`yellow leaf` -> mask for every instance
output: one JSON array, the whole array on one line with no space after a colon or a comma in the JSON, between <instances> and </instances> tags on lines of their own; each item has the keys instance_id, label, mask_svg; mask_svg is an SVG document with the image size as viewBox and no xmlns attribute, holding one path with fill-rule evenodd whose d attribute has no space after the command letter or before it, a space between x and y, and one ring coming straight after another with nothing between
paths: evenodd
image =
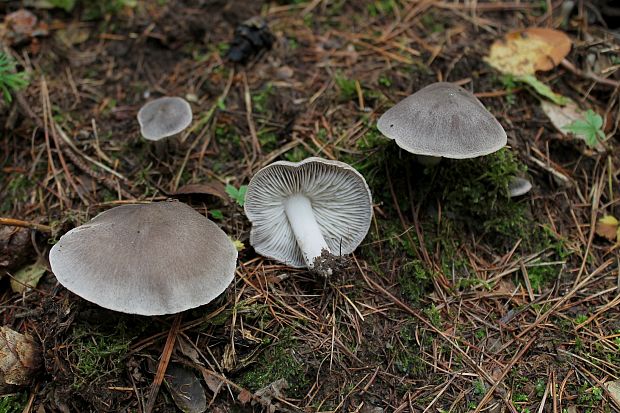
<instances>
[{"instance_id":1,"label":"yellow leaf","mask_svg":"<svg viewBox=\"0 0 620 413\"><path fill-rule=\"evenodd\" d=\"M613 216L609 215L606 215L599 219L599 221L600 223L608 225L617 226L619 225L619 221Z\"/></svg>"},{"instance_id":2,"label":"yellow leaf","mask_svg":"<svg viewBox=\"0 0 620 413\"><path fill-rule=\"evenodd\" d=\"M46 266L39 261L35 263L27 266L16 272L10 282L11 287L14 292L23 293L28 288L35 288L37 285L40 278L42 277L46 270Z\"/></svg>"},{"instance_id":3,"label":"yellow leaf","mask_svg":"<svg viewBox=\"0 0 620 413\"><path fill-rule=\"evenodd\" d=\"M489 56L485 58L486 62L496 69L505 74L520 75L531 75L538 71L547 71L558 65L569 52L571 47L571 41L565 33L553 29L537 28L528 28L506 34L504 38L496 40L490 48Z\"/></svg>"},{"instance_id":4,"label":"yellow leaf","mask_svg":"<svg viewBox=\"0 0 620 413\"><path fill-rule=\"evenodd\" d=\"M595 233L600 236L612 241L620 242L620 230L619 221L615 217L610 215L606 215L599 219L596 225L595 229Z\"/></svg>"},{"instance_id":5,"label":"yellow leaf","mask_svg":"<svg viewBox=\"0 0 620 413\"><path fill-rule=\"evenodd\" d=\"M244 243L238 240L234 240L233 243L237 251L242 251L245 247Z\"/></svg>"}]
</instances>

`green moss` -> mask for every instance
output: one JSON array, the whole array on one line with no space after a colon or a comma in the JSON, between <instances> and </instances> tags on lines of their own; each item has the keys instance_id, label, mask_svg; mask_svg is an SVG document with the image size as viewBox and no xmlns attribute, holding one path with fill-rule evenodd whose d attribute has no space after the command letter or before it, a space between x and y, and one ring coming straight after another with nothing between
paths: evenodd
<instances>
[{"instance_id":1,"label":"green moss","mask_svg":"<svg viewBox=\"0 0 620 413\"><path fill-rule=\"evenodd\" d=\"M398 279L400 287L401 294L411 302L415 303L419 302L420 298L430 289L433 274L430 272L420 260L414 259L407 262L402 266L401 273Z\"/></svg>"},{"instance_id":2,"label":"green moss","mask_svg":"<svg viewBox=\"0 0 620 413\"><path fill-rule=\"evenodd\" d=\"M391 182L401 212L405 213L410 212L412 205L422 204L421 211L431 211L440 205L442 209L442 219L454 221L459 227L466 227L478 234L484 233L494 238L513 241L518 238L527 238L533 227L529 221L527 204L509 198L508 185L511 178L524 172L525 168L507 148L486 156L465 160L443 159L437 167L428 168L417 163L414 156L400 149L390 141L382 137L376 128L372 128L365 136L358 141L358 149L364 152L365 157L358 161L356 166L367 179L377 200L384 202L387 207L393 205L392 195L386 182Z\"/></svg>"},{"instance_id":3,"label":"green moss","mask_svg":"<svg viewBox=\"0 0 620 413\"><path fill-rule=\"evenodd\" d=\"M252 95L253 110L257 113L263 113L267 111L269 100L274 93L273 86L269 83L257 92Z\"/></svg>"},{"instance_id":4,"label":"green moss","mask_svg":"<svg viewBox=\"0 0 620 413\"><path fill-rule=\"evenodd\" d=\"M508 193L508 186L512 177L524 172L525 166L521 164L509 150L503 149L487 156L466 160L445 160L445 165L440 165L429 182L433 185L442 186L440 196L448 213L452 213L454 218L466 223L471 223L475 226L482 226L484 231L507 237L522 237L527 229L526 204L512 200ZM429 187L428 192L436 192L437 188Z\"/></svg>"},{"instance_id":5,"label":"green moss","mask_svg":"<svg viewBox=\"0 0 620 413\"><path fill-rule=\"evenodd\" d=\"M421 22L425 29L433 33L440 33L445 31L445 25L442 18L438 18L435 13L431 12L426 13L420 18L420 22Z\"/></svg>"},{"instance_id":6,"label":"green moss","mask_svg":"<svg viewBox=\"0 0 620 413\"><path fill-rule=\"evenodd\" d=\"M27 403L28 395L27 391L22 393L10 394L11 395L0 396L0 413L21 413L24 409Z\"/></svg>"},{"instance_id":7,"label":"green moss","mask_svg":"<svg viewBox=\"0 0 620 413\"><path fill-rule=\"evenodd\" d=\"M257 136L263 152L270 152L277 149L279 145L278 144L278 137L273 128L261 127L257 132Z\"/></svg>"},{"instance_id":8,"label":"green moss","mask_svg":"<svg viewBox=\"0 0 620 413\"><path fill-rule=\"evenodd\" d=\"M400 330L399 340L396 341L395 344L389 343L387 347L388 351L394 356L394 364L397 370L401 373L406 374L414 378L423 377L429 373L429 367L420 356L422 350L418 344L415 333L415 323L405 326Z\"/></svg>"},{"instance_id":9,"label":"green moss","mask_svg":"<svg viewBox=\"0 0 620 413\"><path fill-rule=\"evenodd\" d=\"M73 331L73 339L71 347L70 357L75 374L73 386L77 389L86 386L90 387L100 382L110 375L117 373L124 367L123 361L126 355L133 337L129 336L124 321L119 321L114 328L107 329L111 326L88 327L84 324L78 324Z\"/></svg>"},{"instance_id":10,"label":"green moss","mask_svg":"<svg viewBox=\"0 0 620 413\"><path fill-rule=\"evenodd\" d=\"M259 357L250 369L244 372L237 382L242 386L252 391L255 391L268 385L279 379L285 379L288 383L287 395L294 397L302 397L306 394L307 388L310 382L306 373L306 369L296 351L298 345L296 339L291 336L289 331L284 331L279 334L280 338L277 342L266 349Z\"/></svg>"},{"instance_id":11,"label":"green moss","mask_svg":"<svg viewBox=\"0 0 620 413\"><path fill-rule=\"evenodd\" d=\"M3 196L0 205L0 213L5 214L9 214L11 211L14 205L22 204L27 202L33 189L36 185L34 181L30 180L26 174L15 174L10 176L6 189L6 196Z\"/></svg>"},{"instance_id":12,"label":"green moss","mask_svg":"<svg viewBox=\"0 0 620 413\"><path fill-rule=\"evenodd\" d=\"M342 73L337 73L334 78L334 80L339 90L340 94L340 99L342 102L351 100L357 97L357 92L356 81L343 75Z\"/></svg>"},{"instance_id":13,"label":"green moss","mask_svg":"<svg viewBox=\"0 0 620 413\"><path fill-rule=\"evenodd\" d=\"M538 292L542 290L542 288L557 278L560 270L560 265L542 265L540 266L534 266L527 269L528 278L533 291Z\"/></svg>"},{"instance_id":14,"label":"green moss","mask_svg":"<svg viewBox=\"0 0 620 413\"><path fill-rule=\"evenodd\" d=\"M438 329L442 329L443 327L443 322L440 311L433 305L431 305L431 306L425 309L424 310L425 315L427 316L431 324Z\"/></svg>"},{"instance_id":15,"label":"green moss","mask_svg":"<svg viewBox=\"0 0 620 413\"><path fill-rule=\"evenodd\" d=\"M304 159L312 155L303 147L304 146L299 145L290 150L283 155L286 160L292 162L299 162Z\"/></svg>"}]
</instances>

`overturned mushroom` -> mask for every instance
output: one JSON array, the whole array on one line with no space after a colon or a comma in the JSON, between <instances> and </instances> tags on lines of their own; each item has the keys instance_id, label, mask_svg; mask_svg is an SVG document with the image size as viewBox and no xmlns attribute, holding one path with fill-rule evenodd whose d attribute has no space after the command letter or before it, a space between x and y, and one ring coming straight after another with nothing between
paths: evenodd
<instances>
[{"instance_id":1,"label":"overturned mushroom","mask_svg":"<svg viewBox=\"0 0 620 413\"><path fill-rule=\"evenodd\" d=\"M146 140L156 141L179 133L185 129L191 124L192 118L192 111L188 102L182 98L178 97L162 97L146 103L138 112L137 118L140 125L142 135Z\"/></svg>"},{"instance_id":2,"label":"overturned mushroom","mask_svg":"<svg viewBox=\"0 0 620 413\"><path fill-rule=\"evenodd\" d=\"M506 145L507 137L501 125L474 95L460 87L446 82L439 82L427 86L399 102L380 117L377 126L380 132L390 139L396 140L397 145L409 152L418 155L423 163L431 164L439 161L441 157L460 159L471 158L486 155L494 152Z\"/></svg>"},{"instance_id":3,"label":"overturned mushroom","mask_svg":"<svg viewBox=\"0 0 620 413\"><path fill-rule=\"evenodd\" d=\"M236 265L237 251L228 237L217 225L190 207L180 202L162 202L149 204L123 205L103 212L89 222L66 233L50 251L50 262L52 270L59 282L68 289L85 299L108 309L132 314L155 315L176 313L208 303L224 291L233 279Z\"/></svg>"},{"instance_id":4,"label":"overturned mushroom","mask_svg":"<svg viewBox=\"0 0 620 413\"><path fill-rule=\"evenodd\" d=\"M249 240L258 253L294 267L308 267L326 276L331 274L334 269L331 258L353 252L366 236L372 218L372 204L370 191L362 175L349 165L341 162L312 157L297 163L282 161L276 162L258 171L249 183L245 201L245 213L253 225Z\"/></svg>"}]
</instances>

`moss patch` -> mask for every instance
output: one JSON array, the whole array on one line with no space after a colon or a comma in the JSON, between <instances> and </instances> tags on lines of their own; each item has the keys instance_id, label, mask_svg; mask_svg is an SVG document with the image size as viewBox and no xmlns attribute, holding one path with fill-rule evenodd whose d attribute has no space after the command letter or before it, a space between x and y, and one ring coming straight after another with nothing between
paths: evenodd
<instances>
[{"instance_id":1,"label":"moss patch","mask_svg":"<svg viewBox=\"0 0 620 413\"><path fill-rule=\"evenodd\" d=\"M26 405L28 397L28 393L24 392L20 393L3 396L0 396L0 413L21 413L24 409Z\"/></svg>"},{"instance_id":2,"label":"moss patch","mask_svg":"<svg viewBox=\"0 0 620 413\"><path fill-rule=\"evenodd\" d=\"M273 345L267 348L258 358L252 367L241 375L238 381L240 385L252 391L256 391L270 384L279 379L285 379L288 383L287 395L294 397L303 397L305 390L309 384L309 380L306 374L306 369L297 353L297 341L291 336L289 332L282 334L280 340Z\"/></svg>"},{"instance_id":3,"label":"moss patch","mask_svg":"<svg viewBox=\"0 0 620 413\"><path fill-rule=\"evenodd\" d=\"M77 389L84 387L92 387L118 373L124 368L123 362L133 338L128 334L126 324L120 320L110 332L105 328L94 328L83 325L77 325L73 331L70 356L75 373L73 386Z\"/></svg>"}]
</instances>

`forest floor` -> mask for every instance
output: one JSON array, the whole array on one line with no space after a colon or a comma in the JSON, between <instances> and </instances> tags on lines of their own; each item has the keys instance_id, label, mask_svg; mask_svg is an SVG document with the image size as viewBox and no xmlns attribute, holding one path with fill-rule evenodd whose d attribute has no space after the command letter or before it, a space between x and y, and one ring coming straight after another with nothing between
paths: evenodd
<instances>
[{"instance_id":1,"label":"forest floor","mask_svg":"<svg viewBox=\"0 0 620 413\"><path fill-rule=\"evenodd\" d=\"M282 411L295 412L601 412L620 411L620 261L617 244L596 234L596 224L603 215L620 216L620 142L616 133L620 117L618 41L604 28L603 13L589 2L472 2L387 0L280 2L203 0L170 1L83 0L70 11L28 7L46 26L39 35L4 42L3 47L29 74L29 85L0 107L0 217L22 220L25 227L0 225L1 272L0 311L3 325L32 336L42 345L43 365L28 387L4 389L0 412L145 412L158 364L176 316L146 317L109 312L72 294L57 283L46 259L50 248L65 232L117 204L178 198L212 219L235 240L243 242L234 283L213 303L182 313L169 365L205 393L210 412ZM276 160L300 161L310 155L349 162L365 176L373 194L374 217L369 234L342 271L327 280L258 256L249 244L250 223L225 188L246 186L255 171ZM509 145L495 154L470 160L444 160L434 168L424 167L376 130L377 118L395 103L424 86L439 80L454 82L475 93L506 129ZM607 139L597 151L553 128L533 88L504 77L484 61L492 42L512 30L533 26L561 28L574 42L566 64L536 76L555 91L602 115ZM190 132L168 142L164 156L141 137L135 114L147 100L164 95L187 97L195 115ZM263 16L276 40L242 66L225 59L236 26L252 16ZM38 267L44 272L36 288L13 293L9 280L21 271ZM158 393L154 411L175 411L175 383L168 377ZM507 182L516 173L532 181L534 190L518 199L507 197ZM4 15L29 5L66 3L3 1L0 11ZM611 81L598 82L591 73Z\"/></svg>"}]
</instances>

